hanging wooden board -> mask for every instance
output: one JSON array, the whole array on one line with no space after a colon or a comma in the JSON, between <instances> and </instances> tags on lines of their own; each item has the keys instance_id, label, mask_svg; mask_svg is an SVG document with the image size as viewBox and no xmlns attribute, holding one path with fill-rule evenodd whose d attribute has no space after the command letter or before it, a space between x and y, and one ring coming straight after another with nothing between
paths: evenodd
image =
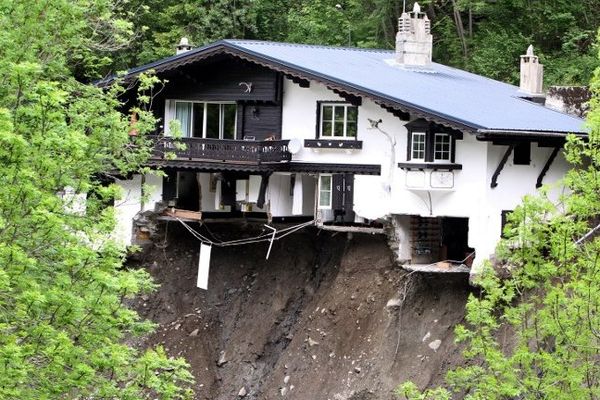
<instances>
[{"instance_id":1,"label":"hanging wooden board","mask_svg":"<svg viewBox=\"0 0 600 400\"><path fill-rule=\"evenodd\" d=\"M200 250L198 267L197 286L199 288L206 290L208 289L208 283L209 273L210 261L212 246L201 243Z\"/></svg>"}]
</instances>

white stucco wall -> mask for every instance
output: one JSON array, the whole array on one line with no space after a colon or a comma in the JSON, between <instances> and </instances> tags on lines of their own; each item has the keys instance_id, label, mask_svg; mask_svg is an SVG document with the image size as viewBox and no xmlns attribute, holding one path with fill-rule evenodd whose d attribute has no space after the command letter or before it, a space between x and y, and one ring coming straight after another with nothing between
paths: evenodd
<instances>
[{"instance_id":1,"label":"white stucco wall","mask_svg":"<svg viewBox=\"0 0 600 400\"><path fill-rule=\"evenodd\" d=\"M270 178L267 193L267 200L270 212L272 217L278 217L293 216L293 197L290 186L291 178L289 173L274 173ZM314 213L314 201L316 181L313 177L302 174L296 174L296 180L301 179L303 187L302 194L302 216L312 216Z\"/></svg>"},{"instance_id":2,"label":"white stucco wall","mask_svg":"<svg viewBox=\"0 0 600 400\"><path fill-rule=\"evenodd\" d=\"M139 211L153 210L158 202L162 200L162 177L150 174L145 176L145 180L148 191L145 201L142 202L142 175L134 175L130 180L116 180L115 184L121 188L121 198L116 200L114 207L115 208L116 224L112 239L123 245L131 245L133 242L133 219Z\"/></svg>"}]
</instances>

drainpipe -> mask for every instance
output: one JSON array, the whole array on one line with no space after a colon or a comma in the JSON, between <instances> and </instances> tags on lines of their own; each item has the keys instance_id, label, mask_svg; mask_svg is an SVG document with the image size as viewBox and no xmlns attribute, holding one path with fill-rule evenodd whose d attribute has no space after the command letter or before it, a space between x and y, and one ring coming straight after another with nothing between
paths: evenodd
<instances>
[{"instance_id":1,"label":"drainpipe","mask_svg":"<svg viewBox=\"0 0 600 400\"><path fill-rule=\"evenodd\" d=\"M388 139L390 146L391 152L389 169L388 170L388 176L387 181L384 188L391 196L391 186L393 178L393 173L395 165L395 151L396 141L394 137L383 130L379 128L379 124L382 123L382 119L375 121L371 119L368 119L372 129L377 129L381 133Z\"/></svg>"}]
</instances>

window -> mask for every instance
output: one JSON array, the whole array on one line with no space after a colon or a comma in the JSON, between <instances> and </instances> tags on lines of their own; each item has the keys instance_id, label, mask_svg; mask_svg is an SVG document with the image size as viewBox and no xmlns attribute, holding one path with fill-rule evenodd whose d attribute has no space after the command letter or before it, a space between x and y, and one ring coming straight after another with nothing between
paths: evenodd
<instances>
[{"instance_id":1,"label":"window","mask_svg":"<svg viewBox=\"0 0 600 400\"><path fill-rule=\"evenodd\" d=\"M407 161L412 161L416 163L433 163L437 162L446 164L455 163L456 139L462 139L462 132L453 130L422 120L417 120L410 123L406 124L408 130Z\"/></svg>"},{"instance_id":2,"label":"window","mask_svg":"<svg viewBox=\"0 0 600 400\"><path fill-rule=\"evenodd\" d=\"M234 103L215 103L175 101L175 119L180 122L183 137L192 137L222 139L235 139L236 125L237 105Z\"/></svg>"},{"instance_id":3,"label":"window","mask_svg":"<svg viewBox=\"0 0 600 400\"><path fill-rule=\"evenodd\" d=\"M501 236L502 238L506 238L505 232L504 231L506 226L508 222L509 214L514 210L502 210L501 213Z\"/></svg>"},{"instance_id":4,"label":"window","mask_svg":"<svg viewBox=\"0 0 600 400\"><path fill-rule=\"evenodd\" d=\"M529 142L523 142L525 143L520 143L515 146L513 152L514 150L513 163L515 165L530 165L531 150L531 146Z\"/></svg>"},{"instance_id":5,"label":"window","mask_svg":"<svg viewBox=\"0 0 600 400\"><path fill-rule=\"evenodd\" d=\"M417 161L425 161L426 139L426 134L423 132L412 132L412 144L411 159Z\"/></svg>"},{"instance_id":6,"label":"window","mask_svg":"<svg viewBox=\"0 0 600 400\"><path fill-rule=\"evenodd\" d=\"M434 161L451 161L451 152L452 142L451 138L449 134L441 133L434 133Z\"/></svg>"},{"instance_id":7,"label":"window","mask_svg":"<svg viewBox=\"0 0 600 400\"><path fill-rule=\"evenodd\" d=\"M343 104L321 103L319 111L320 113L320 121L319 138L342 139L355 139L357 134L357 121L358 107L347 104Z\"/></svg>"},{"instance_id":8,"label":"window","mask_svg":"<svg viewBox=\"0 0 600 400\"><path fill-rule=\"evenodd\" d=\"M319 186L318 209L331 209L332 205L332 175L319 175Z\"/></svg>"}]
</instances>

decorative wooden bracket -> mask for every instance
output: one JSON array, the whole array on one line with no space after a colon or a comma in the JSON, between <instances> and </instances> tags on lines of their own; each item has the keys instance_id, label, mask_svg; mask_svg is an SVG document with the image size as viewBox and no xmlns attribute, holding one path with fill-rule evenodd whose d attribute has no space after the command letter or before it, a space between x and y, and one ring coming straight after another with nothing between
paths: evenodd
<instances>
[{"instance_id":1,"label":"decorative wooden bracket","mask_svg":"<svg viewBox=\"0 0 600 400\"><path fill-rule=\"evenodd\" d=\"M552 151L549 157L541 171L537 179L536 186L536 188L540 188L543 184L543 180L550 167L558 154L559 150L560 152L561 147L557 146Z\"/></svg>"},{"instance_id":2,"label":"decorative wooden bracket","mask_svg":"<svg viewBox=\"0 0 600 400\"><path fill-rule=\"evenodd\" d=\"M497 180L506 163L508 159L508 158L514 149L515 145L511 144L506 151L501 160L492 177L490 188L494 188L498 186Z\"/></svg>"},{"instance_id":3,"label":"decorative wooden bracket","mask_svg":"<svg viewBox=\"0 0 600 400\"><path fill-rule=\"evenodd\" d=\"M333 92L337 94L349 103L357 107L362 105L362 98L359 96L354 95L338 89L329 87Z\"/></svg>"},{"instance_id":4,"label":"decorative wooden bracket","mask_svg":"<svg viewBox=\"0 0 600 400\"><path fill-rule=\"evenodd\" d=\"M382 107L382 108L396 117L403 121L410 121L410 113L385 105L377 103Z\"/></svg>"},{"instance_id":5,"label":"decorative wooden bracket","mask_svg":"<svg viewBox=\"0 0 600 400\"><path fill-rule=\"evenodd\" d=\"M286 75L286 78L290 79L294 83L298 85L302 88L309 88L310 86L310 82L309 80L300 78L296 76L290 75Z\"/></svg>"}]
</instances>

